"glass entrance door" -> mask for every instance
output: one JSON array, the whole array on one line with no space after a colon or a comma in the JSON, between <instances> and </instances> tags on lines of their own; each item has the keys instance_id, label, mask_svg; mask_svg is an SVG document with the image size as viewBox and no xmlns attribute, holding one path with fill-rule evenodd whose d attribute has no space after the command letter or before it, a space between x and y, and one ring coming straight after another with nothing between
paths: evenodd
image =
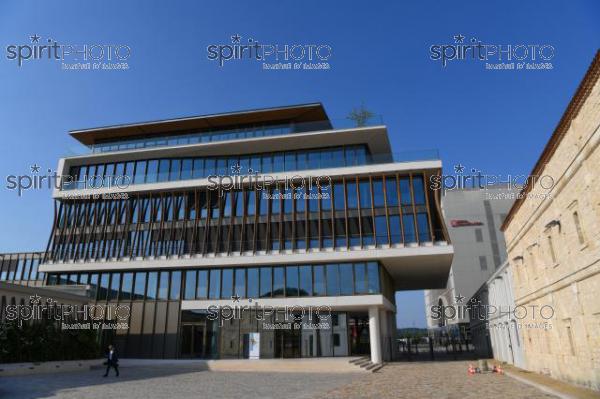
<instances>
[{"instance_id":1,"label":"glass entrance door","mask_svg":"<svg viewBox=\"0 0 600 399\"><path fill-rule=\"evenodd\" d=\"M370 352L369 320L367 314L352 314L348 313L348 337L350 344L350 356L361 355L368 355Z\"/></svg>"},{"instance_id":2,"label":"glass entrance door","mask_svg":"<svg viewBox=\"0 0 600 399\"><path fill-rule=\"evenodd\" d=\"M204 358L207 354L205 349L207 336L205 326L204 324L183 324L181 330L181 353L182 357Z\"/></svg>"},{"instance_id":3,"label":"glass entrance door","mask_svg":"<svg viewBox=\"0 0 600 399\"><path fill-rule=\"evenodd\" d=\"M193 338L192 342L193 344L192 349L193 357L203 358L205 355L206 330L204 325L194 325L193 328Z\"/></svg>"},{"instance_id":4,"label":"glass entrance door","mask_svg":"<svg viewBox=\"0 0 600 399\"><path fill-rule=\"evenodd\" d=\"M275 357L286 358L297 358L301 357L300 345L301 345L301 329L280 329L275 331Z\"/></svg>"}]
</instances>

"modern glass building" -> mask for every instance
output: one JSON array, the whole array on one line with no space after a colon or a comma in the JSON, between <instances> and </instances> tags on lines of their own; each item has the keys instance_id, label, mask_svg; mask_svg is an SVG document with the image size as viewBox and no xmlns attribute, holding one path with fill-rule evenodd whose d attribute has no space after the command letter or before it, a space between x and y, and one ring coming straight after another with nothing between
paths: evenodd
<instances>
[{"instance_id":1,"label":"modern glass building","mask_svg":"<svg viewBox=\"0 0 600 399\"><path fill-rule=\"evenodd\" d=\"M124 357L177 358L312 357L368 354L375 364L394 357L395 311L395 290L445 287L453 253L441 214L439 192L429 188L430 177L441 173L441 163L435 150L392 154L385 125L358 120L353 126L339 126L329 119L321 103L283 107L72 131L71 135L91 149L88 154L60 159L57 173L68 176L54 193L55 216L48 245L38 270L49 285L88 285L94 303L125 304L131 307L127 328L103 331L103 341L115 343Z\"/></svg>"}]
</instances>

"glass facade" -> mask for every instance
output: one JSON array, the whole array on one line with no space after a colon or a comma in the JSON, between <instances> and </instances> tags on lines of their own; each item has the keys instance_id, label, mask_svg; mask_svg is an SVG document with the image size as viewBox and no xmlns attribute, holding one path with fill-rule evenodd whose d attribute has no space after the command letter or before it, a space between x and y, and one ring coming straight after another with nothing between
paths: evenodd
<instances>
[{"instance_id":1,"label":"glass facade","mask_svg":"<svg viewBox=\"0 0 600 399\"><path fill-rule=\"evenodd\" d=\"M346 177L323 185L293 189L281 183L259 191L246 186L241 190L219 191L202 188L177 192L133 194L127 199L60 200L47 258L52 261L103 259L142 258L164 256L175 258L188 254L241 253L321 250L328 248L363 248L372 246L419 245L434 241L446 241L439 212L428 200L432 195L424 187L424 175L416 173L404 175L389 174L366 177Z\"/></svg>"},{"instance_id":2,"label":"glass facade","mask_svg":"<svg viewBox=\"0 0 600 399\"><path fill-rule=\"evenodd\" d=\"M290 297L381 294L393 300L393 292L382 288L391 284L391 278L378 262L221 268L147 271L127 271L48 274L48 285L90 284L90 296L94 303L108 303L129 304L131 311L128 333L104 338L122 347L122 356L151 357L248 358L251 333L258 333L260 344L260 358L323 357L365 355L369 350L368 316L365 311L346 312L312 311L298 307L288 313L270 308L249 308L230 318L231 312L211 311L216 317L209 317L207 309L180 311L180 300L232 299L233 294L245 298L258 298Z\"/></svg>"},{"instance_id":3,"label":"glass facade","mask_svg":"<svg viewBox=\"0 0 600 399\"><path fill-rule=\"evenodd\" d=\"M227 359L248 358L250 349L253 344L258 345L259 358L296 358L352 356L369 354L369 329L367 312L333 312L321 313L299 310L293 313L273 312L249 309L241 312L236 317L226 320L212 320L207 310L181 311L180 356L186 358L208 358Z\"/></svg>"},{"instance_id":4,"label":"glass facade","mask_svg":"<svg viewBox=\"0 0 600 399\"><path fill-rule=\"evenodd\" d=\"M34 286L43 284L45 277L45 273L39 272L38 267L43 257L43 253L36 252L38 253L20 253L0 254L0 281L8 282L23 285L29 285Z\"/></svg>"},{"instance_id":5,"label":"glass facade","mask_svg":"<svg viewBox=\"0 0 600 399\"><path fill-rule=\"evenodd\" d=\"M372 259L370 249L429 246L438 241L448 242L436 194L426 182L437 170L404 170L373 168L340 169L333 175L302 183L295 181L250 181L247 175L316 170L395 162L396 154L370 154L369 145L353 142L332 147L306 149L299 145L287 151L268 152L270 146L256 147L256 153L234 154L229 144L191 147L175 151L142 151L117 155L104 155L66 160L73 180L63 189L80 189L184 181L189 182L124 190L116 195L80 197L66 193L55 200L55 216L43 265L70 270L45 274L37 272L40 256L12 254L0 257L0 280L55 285L86 285L91 304L125 304L131 309L126 331L101 331L101 344L115 343L123 357L160 358L248 358L251 345L258 343L261 358L344 356L369 354L368 304L379 303L379 294L394 304L394 282L383 263L352 259ZM229 129L190 131L133 137L128 141L112 139L91 146L95 153L244 139L332 129L331 121L278 125L282 120L265 126L238 125ZM287 315L279 309L259 315L256 306L237 317L211 318L211 304L219 304L218 313L239 302L253 305L263 302L294 305L300 303L335 304L348 301L350 296L366 296L352 300L366 305L329 309L326 313L297 306ZM325 261L305 264L297 254L319 253L346 254L345 262ZM244 176L228 187L189 181L214 176L227 177ZM400 158L404 161L438 159L437 153L408 153ZM271 264L246 265L244 261L255 255L274 256ZM108 135L96 133L82 141L92 142ZM223 259L239 259L234 266L222 266ZM171 267L176 259L185 259L186 267ZM161 267L144 270L145 259ZM212 148L228 148L222 152L200 152ZM73 272L81 264L86 271Z\"/></svg>"},{"instance_id":6,"label":"glass facade","mask_svg":"<svg viewBox=\"0 0 600 399\"><path fill-rule=\"evenodd\" d=\"M284 124L249 126L227 129L220 129L212 131L206 130L199 132L176 134L161 135L149 137L142 137L129 140L124 140L100 142L94 145L90 146L93 152L101 152L120 151L145 148L168 146L184 145L231 140L265 137L320 130L327 130L331 129L331 124L329 120L321 121L297 123L292 122Z\"/></svg>"},{"instance_id":7,"label":"glass facade","mask_svg":"<svg viewBox=\"0 0 600 399\"><path fill-rule=\"evenodd\" d=\"M69 173L74 180L63 185L62 189L77 189L96 188L171 181L206 178L210 176L226 176L238 174L270 173L362 165L366 165L370 156L366 145L353 145L319 149L303 150L258 154L206 157L174 158L167 158L84 165L71 167Z\"/></svg>"},{"instance_id":8,"label":"glass facade","mask_svg":"<svg viewBox=\"0 0 600 399\"><path fill-rule=\"evenodd\" d=\"M180 300L182 293L185 300L218 299L230 299L235 295L241 298L257 298L331 296L381 294L390 295L381 291L382 280L390 280L385 271L377 262L360 262L320 265L293 265L252 267L212 268L152 271L146 272L105 272L48 274L48 285L90 284L93 298L99 300ZM99 281L90 277L100 274Z\"/></svg>"}]
</instances>

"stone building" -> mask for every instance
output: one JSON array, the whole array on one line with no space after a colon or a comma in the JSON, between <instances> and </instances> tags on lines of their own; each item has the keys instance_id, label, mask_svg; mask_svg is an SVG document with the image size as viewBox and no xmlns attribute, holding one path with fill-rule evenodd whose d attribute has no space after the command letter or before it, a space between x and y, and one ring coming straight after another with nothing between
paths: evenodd
<instances>
[{"instance_id":1,"label":"stone building","mask_svg":"<svg viewBox=\"0 0 600 399\"><path fill-rule=\"evenodd\" d=\"M525 186L519 199L515 202L502 226L506 238L509 261L512 269L516 306L527 310L527 316L520 322L527 368L562 380L600 390L600 302L598 295L600 287L600 148L600 51L595 58L531 173L536 179Z\"/></svg>"}]
</instances>

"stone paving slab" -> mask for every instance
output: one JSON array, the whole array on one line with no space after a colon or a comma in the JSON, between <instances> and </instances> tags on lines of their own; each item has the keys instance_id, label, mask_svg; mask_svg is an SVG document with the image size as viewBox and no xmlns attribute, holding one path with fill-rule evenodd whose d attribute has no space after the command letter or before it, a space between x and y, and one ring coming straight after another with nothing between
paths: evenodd
<instances>
[{"instance_id":1,"label":"stone paving slab","mask_svg":"<svg viewBox=\"0 0 600 399\"><path fill-rule=\"evenodd\" d=\"M413 362L390 363L377 373L311 373L235 372L203 371L192 365L167 365L163 367L124 367L121 371L121 377L115 377L112 370L109 378L102 378L103 370L97 370L23 376L12 376L0 378L0 398L20 399L39 398L79 399L116 398L149 399L158 398L179 399L196 398L301 399L318 398L327 399L364 399L419 398L452 399L456 398L545 399L554 397L505 375L487 374L467 375L468 361Z\"/></svg>"},{"instance_id":2,"label":"stone paving slab","mask_svg":"<svg viewBox=\"0 0 600 399\"><path fill-rule=\"evenodd\" d=\"M104 370L6 377L0 378L0 398L14 399L47 398L74 399L118 398L145 399L163 398L168 399L206 398L217 399L224 398L273 399L277 398L304 399L312 398L316 394L322 394L336 387L350 383L357 373L308 373L222 372L200 371L194 368L169 365L163 368L157 367L122 368L120 377L115 377L112 369L109 378L102 378Z\"/></svg>"},{"instance_id":3,"label":"stone paving slab","mask_svg":"<svg viewBox=\"0 0 600 399\"><path fill-rule=\"evenodd\" d=\"M316 397L326 399L364 399L368 398L389 399L405 398L410 399L434 398L439 399L478 398L517 399L517 398L538 399L557 398L505 375L493 374L479 374L468 376L467 370L470 361L448 361L446 362L408 362L387 364L384 368L375 373L358 377L350 384L332 390Z\"/></svg>"}]
</instances>

